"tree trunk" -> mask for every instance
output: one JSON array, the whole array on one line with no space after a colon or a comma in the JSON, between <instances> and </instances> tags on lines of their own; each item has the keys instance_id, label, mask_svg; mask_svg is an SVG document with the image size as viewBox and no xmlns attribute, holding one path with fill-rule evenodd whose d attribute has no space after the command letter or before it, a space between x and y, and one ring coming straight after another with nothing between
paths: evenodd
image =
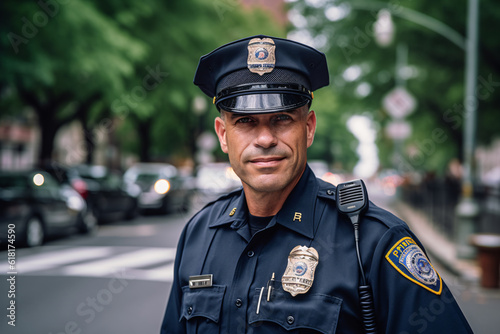
<instances>
[{"instance_id":1,"label":"tree trunk","mask_svg":"<svg viewBox=\"0 0 500 334\"><path fill-rule=\"evenodd\" d=\"M55 120L54 111L50 110L36 110L39 119L40 135L40 150L38 156L38 167L46 166L50 165L52 158L52 154L54 143L56 133L60 126Z\"/></svg>"},{"instance_id":2,"label":"tree trunk","mask_svg":"<svg viewBox=\"0 0 500 334\"><path fill-rule=\"evenodd\" d=\"M63 104L69 101L69 95L64 93L57 96L47 96L47 103L42 103L39 98L34 92L26 90L20 87L19 86L18 91L23 101L33 108L38 117L38 122L41 136L40 141L40 150L38 156L38 161L35 163L39 166L47 165L51 163L54 141L57 131L64 123L56 119L56 113Z\"/></svg>"},{"instance_id":3,"label":"tree trunk","mask_svg":"<svg viewBox=\"0 0 500 334\"><path fill-rule=\"evenodd\" d=\"M151 146L151 136L152 118L148 118L144 120L138 119L136 123L139 136L139 147L140 151L139 154L141 162L151 162L150 148Z\"/></svg>"},{"instance_id":4,"label":"tree trunk","mask_svg":"<svg viewBox=\"0 0 500 334\"><path fill-rule=\"evenodd\" d=\"M88 164L93 164L93 153L96 145L95 141L96 139L94 135L92 127L88 127L88 120L89 112L92 107L101 97L102 93L95 93L84 101L79 104L75 111L75 117L80 121L82 128L84 136L84 141L86 156L84 160Z\"/></svg>"}]
</instances>

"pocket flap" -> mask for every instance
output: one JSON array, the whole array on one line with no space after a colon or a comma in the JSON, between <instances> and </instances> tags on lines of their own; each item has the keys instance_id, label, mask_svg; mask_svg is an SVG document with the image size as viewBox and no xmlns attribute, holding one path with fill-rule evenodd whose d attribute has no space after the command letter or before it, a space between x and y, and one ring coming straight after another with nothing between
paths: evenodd
<instances>
[{"instance_id":1,"label":"pocket flap","mask_svg":"<svg viewBox=\"0 0 500 334\"><path fill-rule=\"evenodd\" d=\"M320 294L306 294L293 297L288 293L280 289L274 289L272 299L268 302L266 298L262 298L259 310L259 314L255 314L259 297L259 293L255 294L252 303L255 306L250 313L249 320L250 324L261 322L272 322L279 325L287 330L301 329L311 329L324 334L333 334L335 332L339 317L342 301L341 299L331 296Z\"/></svg>"},{"instance_id":2,"label":"pocket flap","mask_svg":"<svg viewBox=\"0 0 500 334\"><path fill-rule=\"evenodd\" d=\"M194 317L204 317L217 323L219 320L224 296L226 288L226 286L219 286L215 285L211 287L195 289L190 289L189 286L185 286L181 289L183 290L182 307L181 319L184 317L187 321L188 320Z\"/></svg>"}]
</instances>

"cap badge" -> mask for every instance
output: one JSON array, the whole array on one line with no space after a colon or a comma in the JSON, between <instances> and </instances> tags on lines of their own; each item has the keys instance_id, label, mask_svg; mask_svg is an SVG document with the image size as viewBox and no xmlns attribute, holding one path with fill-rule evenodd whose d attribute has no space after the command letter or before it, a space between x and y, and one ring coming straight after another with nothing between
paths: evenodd
<instances>
[{"instance_id":1,"label":"cap badge","mask_svg":"<svg viewBox=\"0 0 500 334\"><path fill-rule=\"evenodd\" d=\"M318 252L313 247L301 246L297 246L293 248L288 257L288 264L282 279L283 290L287 291L294 297L298 294L303 294L308 292L313 283L315 270L318 264L319 258Z\"/></svg>"},{"instance_id":2,"label":"cap badge","mask_svg":"<svg viewBox=\"0 0 500 334\"><path fill-rule=\"evenodd\" d=\"M249 70L253 73L257 73L260 75L271 72L274 69L276 60L275 57L275 45L274 41L270 38L254 38L249 41L248 46L248 53L247 66Z\"/></svg>"}]
</instances>

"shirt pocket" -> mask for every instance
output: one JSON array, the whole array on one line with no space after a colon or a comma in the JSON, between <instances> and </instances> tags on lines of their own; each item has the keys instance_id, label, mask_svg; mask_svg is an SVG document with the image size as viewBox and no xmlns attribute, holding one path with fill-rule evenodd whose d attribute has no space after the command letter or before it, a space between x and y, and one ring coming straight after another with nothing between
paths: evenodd
<instances>
[{"instance_id":1,"label":"shirt pocket","mask_svg":"<svg viewBox=\"0 0 500 334\"><path fill-rule=\"evenodd\" d=\"M284 291L281 286L274 288L269 303L267 300L267 290L262 295L260 299L260 289L257 290L253 298L249 316L249 324L253 326L261 328L261 330L269 326L275 326L274 334L278 332L291 333L313 333L334 334L337 326L342 302L342 299L328 295L307 293L292 297L289 293ZM257 308L260 300L259 312L257 315Z\"/></svg>"},{"instance_id":2,"label":"shirt pocket","mask_svg":"<svg viewBox=\"0 0 500 334\"><path fill-rule=\"evenodd\" d=\"M211 287L192 289L187 286L183 286L182 308L180 320L185 319L186 321L186 333L218 333L219 323L224 295L226 290L226 286L221 286L215 285Z\"/></svg>"}]
</instances>

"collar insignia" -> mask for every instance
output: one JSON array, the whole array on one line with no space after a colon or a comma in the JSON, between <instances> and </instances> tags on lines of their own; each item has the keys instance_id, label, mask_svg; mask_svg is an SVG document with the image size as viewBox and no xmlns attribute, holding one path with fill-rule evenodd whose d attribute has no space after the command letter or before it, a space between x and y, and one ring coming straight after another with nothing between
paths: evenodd
<instances>
[{"instance_id":1,"label":"collar insignia","mask_svg":"<svg viewBox=\"0 0 500 334\"><path fill-rule=\"evenodd\" d=\"M237 208L235 207L234 207L229 214L229 216L232 216L230 217L234 216L235 213Z\"/></svg>"},{"instance_id":2,"label":"collar insignia","mask_svg":"<svg viewBox=\"0 0 500 334\"><path fill-rule=\"evenodd\" d=\"M262 76L264 73L268 73L273 71L276 62L275 55L275 45L274 41L270 38L254 38L249 41L248 46L248 53L247 66L249 70L253 73L257 73Z\"/></svg>"},{"instance_id":3,"label":"collar insignia","mask_svg":"<svg viewBox=\"0 0 500 334\"><path fill-rule=\"evenodd\" d=\"M301 222L302 217L302 213L299 212L295 212L294 216L293 221L297 221Z\"/></svg>"}]
</instances>

